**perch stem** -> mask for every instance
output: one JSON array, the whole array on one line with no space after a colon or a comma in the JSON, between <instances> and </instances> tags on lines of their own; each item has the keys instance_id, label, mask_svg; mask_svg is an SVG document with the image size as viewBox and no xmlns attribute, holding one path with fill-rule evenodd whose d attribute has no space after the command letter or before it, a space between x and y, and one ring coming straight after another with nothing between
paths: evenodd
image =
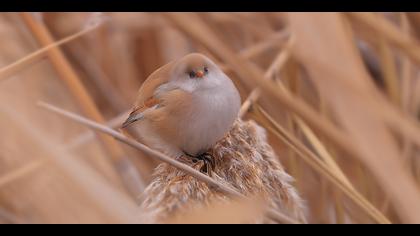
<instances>
[{"instance_id":1,"label":"perch stem","mask_svg":"<svg viewBox=\"0 0 420 236\"><path fill-rule=\"evenodd\" d=\"M134 148L142 151L146 153L151 157L153 157L161 161L171 165L200 180L221 191L226 194L236 197L244 197L243 195L234 189L218 182L208 176L201 173L193 168L165 155L158 151L152 149L145 145L134 140L130 139L118 132L110 128L93 121L85 118L73 113L64 110L43 102L39 102L38 105L46 109L61 115L86 126L92 129L108 135L123 143L124 143ZM269 217L273 219L280 223L291 223L295 224L300 223L281 213L270 210L268 212Z\"/></svg>"},{"instance_id":2,"label":"perch stem","mask_svg":"<svg viewBox=\"0 0 420 236\"><path fill-rule=\"evenodd\" d=\"M95 133L91 131L88 131L83 133L76 137L65 146L69 149L75 149L86 143L90 141L95 138ZM122 124L128 116L130 112L131 111L127 111L121 113L107 122L106 121L106 126L110 127L111 128L116 128Z\"/></svg>"},{"instance_id":3,"label":"perch stem","mask_svg":"<svg viewBox=\"0 0 420 236\"><path fill-rule=\"evenodd\" d=\"M40 160L36 160L11 172L7 173L0 177L0 188L14 181L26 176L31 173L32 173L47 164L47 159L42 159ZM95 132L89 131L80 135L68 143L66 147L68 150L75 149L95 138ZM129 111L122 113L116 117L107 122L107 126L114 128L120 125L128 115Z\"/></svg>"}]
</instances>

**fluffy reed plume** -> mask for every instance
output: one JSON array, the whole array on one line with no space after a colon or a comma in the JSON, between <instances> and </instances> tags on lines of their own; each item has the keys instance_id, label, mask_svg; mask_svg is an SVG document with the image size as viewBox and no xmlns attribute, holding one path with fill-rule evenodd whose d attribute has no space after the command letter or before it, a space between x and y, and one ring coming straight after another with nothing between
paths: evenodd
<instances>
[{"instance_id":1,"label":"fluffy reed plume","mask_svg":"<svg viewBox=\"0 0 420 236\"><path fill-rule=\"evenodd\" d=\"M212 223L215 216L223 222L238 223L220 215L248 222L274 204L268 215L280 222L292 222L301 206L286 204L282 196L293 198L293 188L305 200L306 218L309 223L420 223L420 76L420 20L419 13L62 13L42 13L32 14L5 13L0 15L0 127L2 134L0 145L0 223L145 223L137 198L144 186L150 186L144 196L160 196L155 192L162 187L161 198L148 198L147 210L157 215L171 215L166 222L175 223L191 222L198 215ZM229 175L228 167L219 163L219 171L210 178L199 171L201 163L175 163L149 151L136 143L128 147L103 134L92 133L83 126L46 112L35 105L35 101L45 101L115 128L119 126L135 98L138 88L151 72L166 63L191 52L200 52L211 58L232 78L242 97L241 121L235 125L239 136L230 135L213 149L221 160L230 155L231 168L241 168L247 173L245 163L260 171L249 186ZM212 196L202 203L198 195L181 207L171 208L170 202L180 202L163 194L172 191L180 179L189 179L188 183L199 185ZM248 150L225 151L226 140L246 146L252 144L257 152L245 156ZM234 200L259 190L263 193L262 200ZM261 171L261 165L248 161L254 158L264 158L271 171ZM283 184L266 185L270 173L275 173ZM245 139L240 135L256 134L255 139ZM289 183L286 172L295 180ZM224 208L238 213L223 212ZM267 131L266 137L258 126Z\"/></svg>"},{"instance_id":2,"label":"fluffy reed plume","mask_svg":"<svg viewBox=\"0 0 420 236\"><path fill-rule=\"evenodd\" d=\"M107 134L124 143L141 151L143 151L151 157L162 161L178 169L204 183L208 183L208 187L214 188L218 191L228 196L239 198L245 198L247 197L236 190L236 189L228 184L225 184L212 178L209 169L207 169L208 176L198 171L191 166L186 164L183 164L182 161L176 160L162 153L132 139L110 128L88 119L54 106L43 102L37 103L42 107L86 126L102 133ZM280 212L270 209L266 211L268 217L275 222L280 223L299 223L298 219L294 219ZM301 222L305 222L304 216L300 213L299 215ZM187 178L183 184L188 184L192 180ZM212 163L212 167L214 167L216 163ZM231 148L230 144L227 148ZM146 217L150 219L150 215ZM278 180L282 181L279 177Z\"/></svg>"},{"instance_id":3,"label":"fluffy reed plume","mask_svg":"<svg viewBox=\"0 0 420 236\"><path fill-rule=\"evenodd\" d=\"M237 190L246 196L259 195L265 200L271 209L282 212L294 219L304 219L304 212L302 201L291 184L292 178L284 171L271 147L267 144L265 130L251 121L245 122L238 120L227 136L216 144L211 151L215 161L215 165L213 175L216 180ZM143 194L142 209L149 215L151 220L156 222L163 221L175 214L190 211L192 207L202 207L216 201L227 201L226 195L216 191L198 180L167 164L160 164L156 169L153 179ZM186 163L198 171L206 164L202 161L194 163L189 159L180 157L179 161ZM253 220L263 222L262 218Z\"/></svg>"}]
</instances>

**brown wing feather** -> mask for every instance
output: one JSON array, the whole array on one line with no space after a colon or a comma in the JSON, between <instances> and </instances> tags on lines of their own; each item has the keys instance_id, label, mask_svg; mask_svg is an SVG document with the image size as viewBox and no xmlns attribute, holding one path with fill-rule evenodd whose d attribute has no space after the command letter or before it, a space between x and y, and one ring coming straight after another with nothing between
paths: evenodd
<instances>
[{"instance_id":1,"label":"brown wing feather","mask_svg":"<svg viewBox=\"0 0 420 236\"><path fill-rule=\"evenodd\" d=\"M174 62L172 62L163 66L154 72L148 77L140 88L138 94L134 108L138 107L136 108L142 107L146 101L152 98L156 88L165 83L169 81L170 77L170 73L173 63Z\"/></svg>"},{"instance_id":2,"label":"brown wing feather","mask_svg":"<svg viewBox=\"0 0 420 236\"><path fill-rule=\"evenodd\" d=\"M161 101L153 96L155 89L169 80L170 76L169 75L172 63L168 63L157 70L150 75L146 80L141 87L133 109L128 118L123 124L122 127L124 128L140 119L138 115L145 111L147 109L159 104Z\"/></svg>"},{"instance_id":3,"label":"brown wing feather","mask_svg":"<svg viewBox=\"0 0 420 236\"><path fill-rule=\"evenodd\" d=\"M156 98L152 97L150 97L150 98L145 101L144 101L142 105L134 108L133 111L129 114L137 114L142 112L147 109L159 104L160 102L160 100Z\"/></svg>"},{"instance_id":4,"label":"brown wing feather","mask_svg":"<svg viewBox=\"0 0 420 236\"><path fill-rule=\"evenodd\" d=\"M141 119L141 113L142 113L147 109L153 107L161 102L160 100L153 97L152 97L145 101L144 101L143 105L136 107L133 110L130 114L127 120L123 123L122 127L124 128L137 121Z\"/></svg>"}]
</instances>

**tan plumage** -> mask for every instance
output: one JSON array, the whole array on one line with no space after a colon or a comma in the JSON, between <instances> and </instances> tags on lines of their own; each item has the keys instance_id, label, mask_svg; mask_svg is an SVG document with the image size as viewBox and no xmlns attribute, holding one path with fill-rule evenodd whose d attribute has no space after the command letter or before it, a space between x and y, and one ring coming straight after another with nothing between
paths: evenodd
<instances>
[{"instance_id":1,"label":"tan plumage","mask_svg":"<svg viewBox=\"0 0 420 236\"><path fill-rule=\"evenodd\" d=\"M170 79L170 75L169 75L171 67L172 64L173 66L173 62L171 62L163 66L151 74L143 84L138 93L138 96L135 104L133 110L138 112L140 108L141 109L144 108L151 107L156 104L149 102L151 101L155 101L155 102L159 101L157 99L153 97L156 88L165 83Z\"/></svg>"},{"instance_id":2,"label":"tan plumage","mask_svg":"<svg viewBox=\"0 0 420 236\"><path fill-rule=\"evenodd\" d=\"M150 75L141 87L132 112L123 127L132 125L139 131L142 141L154 148L174 157L186 154L194 156L201 155L210 148L228 132L237 116L240 106L240 96L232 81L208 58L201 54L193 53L165 65Z\"/></svg>"},{"instance_id":3,"label":"tan plumage","mask_svg":"<svg viewBox=\"0 0 420 236\"><path fill-rule=\"evenodd\" d=\"M292 179L283 169L271 147L267 144L265 130L252 121L244 122L238 119L228 134L212 148L211 152L215 159L216 165L212 176L219 181L235 188L245 195L261 194L270 205L272 209L280 210L291 217L300 219L304 218L304 209L302 201L291 184ZM155 171L153 180L146 189L143 195L142 211L147 213L151 222L158 222L172 216L177 213L181 213L201 205L206 205L214 201L229 201L226 195L208 187L208 185L167 164L160 164ZM204 162L193 163L190 158L182 157L178 159L198 170L203 166ZM256 222L267 222L267 219L256 219Z\"/></svg>"}]
</instances>

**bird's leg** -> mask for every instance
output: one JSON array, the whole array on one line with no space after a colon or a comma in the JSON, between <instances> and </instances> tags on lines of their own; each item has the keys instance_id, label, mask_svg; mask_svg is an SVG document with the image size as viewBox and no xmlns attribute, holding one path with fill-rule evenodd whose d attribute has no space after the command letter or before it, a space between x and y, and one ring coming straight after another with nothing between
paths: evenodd
<instances>
[{"instance_id":1,"label":"bird's leg","mask_svg":"<svg viewBox=\"0 0 420 236\"><path fill-rule=\"evenodd\" d=\"M210 169L213 170L215 169L215 161L213 155L208 152L201 154L199 158L203 159L203 161L210 165Z\"/></svg>"},{"instance_id":2,"label":"bird's leg","mask_svg":"<svg viewBox=\"0 0 420 236\"><path fill-rule=\"evenodd\" d=\"M206 152L199 155L195 156L193 156L191 155L186 153L187 156L191 157L193 162L195 163L200 160L204 162L204 164L200 171L206 173L211 177L212 175L212 171L215 167L214 157L210 154L210 153Z\"/></svg>"}]
</instances>

